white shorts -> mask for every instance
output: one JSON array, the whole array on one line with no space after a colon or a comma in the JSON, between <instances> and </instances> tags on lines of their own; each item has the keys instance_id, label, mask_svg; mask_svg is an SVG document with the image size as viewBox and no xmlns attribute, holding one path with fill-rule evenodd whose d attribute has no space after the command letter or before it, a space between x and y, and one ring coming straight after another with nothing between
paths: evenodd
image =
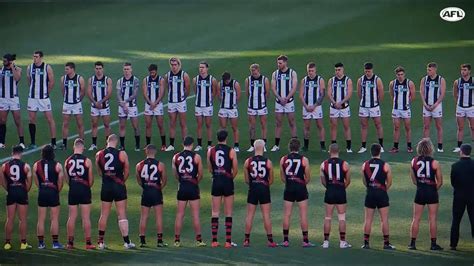
<instances>
[{"instance_id":1,"label":"white shorts","mask_svg":"<svg viewBox=\"0 0 474 266\"><path fill-rule=\"evenodd\" d=\"M396 118L407 119L411 118L411 109L407 110L392 109L392 118Z\"/></svg>"},{"instance_id":2,"label":"white shorts","mask_svg":"<svg viewBox=\"0 0 474 266\"><path fill-rule=\"evenodd\" d=\"M317 106L312 112L308 112L303 106L303 112L302 110L303 118L304 120L313 119L322 119L323 117L323 113L322 106Z\"/></svg>"},{"instance_id":3,"label":"white shorts","mask_svg":"<svg viewBox=\"0 0 474 266\"><path fill-rule=\"evenodd\" d=\"M332 107L330 107L330 118L347 118L351 116L350 107L342 108L344 109L336 109Z\"/></svg>"},{"instance_id":4,"label":"white shorts","mask_svg":"<svg viewBox=\"0 0 474 266\"><path fill-rule=\"evenodd\" d=\"M181 101L183 102L173 103L168 102L168 112L171 113L179 112L180 113L185 113L187 110L187 102L185 101Z\"/></svg>"},{"instance_id":5,"label":"white shorts","mask_svg":"<svg viewBox=\"0 0 474 266\"><path fill-rule=\"evenodd\" d=\"M110 114L110 107L105 108L101 109L95 108L96 107L91 107L91 116L95 117L100 116L109 116Z\"/></svg>"},{"instance_id":6,"label":"white shorts","mask_svg":"<svg viewBox=\"0 0 474 266\"><path fill-rule=\"evenodd\" d=\"M0 98L0 111L16 111L20 110L20 102L18 97L14 97L16 98Z\"/></svg>"},{"instance_id":7,"label":"white shorts","mask_svg":"<svg viewBox=\"0 0 474 266\"><path fill-rule=\"evenodd\" d=\"M49 98L44 99L28 98L27 110L29 111L38 112L38 111L41 112L52 111L51 102Z\"/></svg>"},{"instance_id":8,"label":"white shorts","mask_svg":"<svg viewBox=\"0 0 474 266\"><path fill-rule=\"evenodd\" d=\"M218 116L222 118L237 118L238 116L238 110L236 109L227 109L221 108L218 113Z\"/></svg>"},{"instance_id":9,"label":"white shorts","mask_svg":"<svg viewBox=\"0 0 474 266\"><path fill-rule=\"evenodd\" d=\"M200 107L196 106L195 109L195 116L213 117L213 106L205 107Z\"/></svg>"},{"instance_id":10,"label":"white shorts","mask_svg":"<svg viewBox=\"0 0 474 266\"><path fill-rule=\"evenodd\" d=\"M443 116L442 108L442 104L440 104L435 110L431 111L426 110L426 109L423 105L423 117L427 117L440 118Z\"/></svg>"},{"instance_id":11,"label":"white shorts","mask_svg":"<svg viewBox=\"0 0 474 266\"><path fill-rule=\"evenodd\" d=\"M150 105L147 103L145 104L144 115L149 116L162 116L164 115L164 111L163 104L161 101L158 105L156 105L154 109L150 109Z\"/></svg>"},{"instance_id":12,"label":"white shorts","mask_svg":"<svg viewBox=\"0 0 474 266\"><path fill-rule=\"evenodd\" d=\"M381 115L380 106L376 106L376 107L369 108L365 107L359 107L359 117L367 118L368 117L373 118L382 116Z\"/></svg>"},{"instance_id":13,"label":"white shorts","mask_svg":"<svg viewBox=\"0 0 474 266\"><path fill-rule=\"evenodd\" d=\"M473 107L465 108L458 106L456 108L456 117L462 117L473 118L474 116L474 105Z\"/></svg>"},{"instance_id":14,"label":"white shorts","mask_svg":"<svg viewBox=\"0 0 474 266\"><path fill-rule=\"evenodd\" d=\"M138 116L138 110L137 106L133 107L128 107L128 114L126 114L121 106L119 104L118 111L118 116L121 118L134 118Z\"/></svg>"},{"instance_id":15,"label":"white shorts","mask_svg":"<svg viewBox=\"0 0 474 266\"><path fill-rule=\"evenodd\" d=\"M73 104L63 103L63 108L62 113L68 115L79 115L83 114L82 104L80 101L79 103Z\"/></svg>"},{"instance_id":16,"label":"white shorts","mask_svg":"<svg viewBox=\"0 0 474 266\"><path fill-rule=\"evenodd\" d=\"M247 114L251 116L263 116L268 114L268 109L269 108L265 107L261 109L254 109L248 108Z\"/></svg>"},{"instance_id":17,"label":"white shorts","mask_svg":"<svg viewBox=\"0 0 474 266\"><path fill-rule=\"evenodd\" d=\"M275 102L275 112L278 113L291 113L295 112L295 108L294 101L287 103L284 105L282 105L277 102Z\"/></svg>"}]
</instances>

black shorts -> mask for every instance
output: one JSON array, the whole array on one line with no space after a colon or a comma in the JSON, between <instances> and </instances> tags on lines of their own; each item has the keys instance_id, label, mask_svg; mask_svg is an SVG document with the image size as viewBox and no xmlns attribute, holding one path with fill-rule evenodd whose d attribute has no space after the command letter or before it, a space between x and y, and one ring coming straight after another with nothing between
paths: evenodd
<instances>
[{"instance_id":1,"label":"black shorts","mask_svg":"<svg viewBox=\"0 0 474 266\"><path fill-rule=\"evenodd\" d=\"M345 204L347 203L346 190L342 188L343 189L327 189L325 193L324 200L325 203L327 204L336 205L341 204Z\"/></svg>"},{"instance_id":2,"label":"black shorts","mask_svg":"<svg viewBox=\"0 0 474 266\"><path fill-rule=\"evenodd\" d=\"M283 198L285 201L294 202L300 202L308 199L309 197L309 195L306 187L301 187L303 188L289 190L285 189Z\"/></svg>"},{"instance_id":3,"label":"black shorts","mask_svg":"<svg viewBox=\"0 0 474 266\"><path fill-rule=\"evenodd\" d=\"M28 193L23 189L11 189L13 190L9 190L7 195L6 198L6 205L18 204L23 205L28 205Z\"/></svg>"},{"instance_id":4,"label":"black shorts","mask_svg":"<svg viewBox=\"0 0 474 266\"><path fill-rule=\"evenodd\" d=\"M234 183L232 179L224 177L220 177L218 178L213 178L212 180L212 184L211 195L214 196L218 197L222 196L226 197L234 195Z\"/></svg>"},{"instance_id":5,"label":"black shorts","mask_svg":"<svg viewBox=\"0 0 474 266\"><path fill-rule=\"evenodd\" d=\"M91 192L90 188L83 188L81 189L70 189L68 195L68 204L71 205L84 205L91 204Z\"/></svg>"},{"instance_id":6,"label":"black shorts","mask_svg":"<svg viewBox=\"0 0 474 266\"><path fill-rule=\"evenodd\" d=\"M56 190L50 189L40 190L38 194L38 206L41 207L56 207L60 205L59 194L60 193Z\"/></svg>"},{"instance_id":7,"label":"black shorts","mask_svg":"<svg viewBox=\"0 0 474 266\"><path fill-rule=\"evenodd\" d=\"M368 190L367 193L365 200L365 207L372 209L388 207L389 205L389 198L387 192L382 190Z\"/></svg>"},{"instance_id":8,"label":"black shorts","mask_svg":"<svg viewBox=\"0 0 474 266\"><path fill-rule=\"evenodd\" d=\"M414 201L416 204L422 205L431 204L435 204L439 203L439 197L436 188L418 188L416 192L415 198Z\"/></svg>"},{"instance_id":9,"label":"black shorts","mask_svg":"<svg viewBox=\"0 0 474 266\"><path fill-rule=\"evenodd\" d=\"M180 201L191 201L195 200L200 199L200 194L199 187L195 185L192 185L188 184L186 185L180 185L180 186L177 193L177 200Z\"/></svg>"},{"instance_id":10,"label":"black shorts","mask_svg":"<svg viewBox=\"0 0 474 266\"><path fill-rule=\"evenodd\" d=\"M266 204L271 203L270 189L268 188L264 189L250 189L248 192L247 203L254 205L262 204Z\"/></svg>"},{"instance_id":11,"label":"black shorts","mask_svg":"<svg viewBox=\"0 0 474 266\"><path fill-rule=\"evenodd\" d=\"M109 183L105 185L104 184L102 185L101 194L101 201L108 202L119 201L126 200L127 198L127 191L125 186L114 183Z\"/></svg>"},{"instance_id":12,"label":"black shorts","mask_svg":"<svg viewBox=\"0 0 474 266\"><path fill-rule=\"evenodd\" d=\"M141 198L141 206L148 207L152 207L158 205L162 205L163 203L163 196L161 191L157 189L153 188L154 189L148 189L143 191Z\"/></svg>"}]
</instances>

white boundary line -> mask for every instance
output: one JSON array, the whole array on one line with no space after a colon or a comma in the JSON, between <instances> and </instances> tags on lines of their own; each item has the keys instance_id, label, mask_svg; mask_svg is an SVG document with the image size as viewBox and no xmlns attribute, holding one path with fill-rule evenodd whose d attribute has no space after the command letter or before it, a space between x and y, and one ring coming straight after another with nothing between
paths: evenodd
<instances>
[{"instance_id":1,"label":"white boundary line","mask_svg":"<svg viewBox=\"0 0 474 266\"><path fill-rule=\"evenodd\" d=\"M46 144L41 145L34 149L29 150L25 150L23 153L23 155L28 155L36 152L41 150L43 146L44 146L50 143L46 143ZM10 156L8 157L7 157L0 159L0 163L3 163L11 159L12 157ZM79 137L78 133L74 135L70 136L66 139L68 140L75 139ZM110 127L119 123L119 120L115 120L110 122ZM92 131L92 129L91 129L84 131L84 135L87 135L91 133ZM195 95L191 95L187 97L186 101L189 99L195 98ZM102 125L98 127L98 130L104 129L104 126ZM141 112L137 115L141 117L144 113L145 112ZM164 107L168 107L168 103L166 103L162 106Z\"/></svg>"}]
</instances>

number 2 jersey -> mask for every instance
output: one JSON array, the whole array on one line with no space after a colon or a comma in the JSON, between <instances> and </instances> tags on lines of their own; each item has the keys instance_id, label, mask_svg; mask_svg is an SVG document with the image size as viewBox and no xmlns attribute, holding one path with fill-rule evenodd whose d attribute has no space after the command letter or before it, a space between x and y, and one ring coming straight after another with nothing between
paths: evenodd
<instances>
[{"instance_id":1,"label":"number 2 jersey","mask_svg":"<svg viewBox=\"0 0 474 266\"><path fill-rule=\"evenodd\" d=\"M119 157L120 152L117 148L109 147L98 152L97 161L98 159L98 165L102 173L102 187L109 185L114 184L125 186L124 176L123 172L124 166Z\"/></svg>"}]
</instances>

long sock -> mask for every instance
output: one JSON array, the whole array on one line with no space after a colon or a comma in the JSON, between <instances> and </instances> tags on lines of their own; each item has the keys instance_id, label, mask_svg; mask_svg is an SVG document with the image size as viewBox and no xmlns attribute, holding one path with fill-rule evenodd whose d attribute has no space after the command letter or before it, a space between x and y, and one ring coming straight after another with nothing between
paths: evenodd
<instances>
[{"instance_id":1,"label":"long sock","mask_svg":"<svg viewBox=\"0 0 474 266\"><path fill-rule=\"evenodd\" d=\"M93 145L97 145L97 137L92 137L92 141Z\"/></svg>"},{"instance_id":2,"label":"long sock","mask_svg":"<svg viewBox=\"0 0 474 266\"><path fill-rule=\"evenodd\" d=\"M212 146L212 140L208 140L207 143L208 148L210 146Z\"/></svg>"},{"instance_id":3,"label":"long sock","mask_svg":"<svg viewBox=\"0 0 474 266\"><path fill-rule=\"evenodd\" d=\"M88 237L86 239L86 245L92 245L91 239L92 238Z\"/></svg>"},{"instance_id":4,"label":"long sock","mask_svg":"<svg viewBox=\"0 0 474 266\"><path fill-rule=\"evenodd\" d=\"M231 243L232 224L233 222L232 217L226 217L225 220L226 237L226 241L227 243Z\"/></svg>"},{"instance_id":5,"label":"long sock","mask_svg":"<svg viewBox=\"0 0 474 266\"><path fill-rule=\"evenodd\" d=\"M335 140L331 140L331 144L334 144L338 142Z\"/></svg>"},{"instance_id":6,"label":"long sock","mask_svg":"<svg viewBox=\"0 0 474 266\"><path fill-rule=\"evenodd\" d=\"M274 242L273 239L273 235L271 234L267 234L267 238L268 242L273 243Z\"/></svg>"},{"instance_id":7,"label":"long sock","mask_svg":"<svg viewBox=\"0 0 474 266\"><path fill-rule=\"evenodd\" d=\"M252 146L253 147L255 140L256 139L251 139L250 142L250 146Z\"/></svg>"},{"instance_id":8,"label":"long sock","mask_svg":"<svg viewBox=\"0 0 474 266\"><path fill-rule=\"evenodd\" d=\"M443 148L443 144L442 143L438 143L438 149L442 150Z\"/></svg>"},{"instance_id":9,"label":"long sock","mask_svg":"<svg viewBox=\"0 0 474 266\"><path fill-rule=\"evenodd\" d=\"M163 241L163 233L157 233L157 243L162 243Z\"/></svg>"},{"instance_id":10,"label":"long sock","mask_svg":"<svg viewBox=\"0 0 474 266\"><path fill-rule=\"evenodd\" d=\"M331 234L325 233L324 234L324 240L327 241L329 240L329 235Z\"/></svg>"},{"instance_id":11,"label":"long sock","mask_svg":"<svg viewBox=\"0 0 474 266\"><path fill-rule=\"evenodd\" d=\"M9 243L11 243L11 239L5 239L5 243L11 244Z\"/></svg>"},{"instance_id":12,"label":"long sock","mask_svg":"<svg viewBox=\"0 0 474 266\"><path fill-rule=\"evenodd\" d=\"M379 138L378 141L379 139L379 143L383 148L383 142L384 142L383 138Z\"/></svg>"},{"instance_id":13,"label":"long sock","mask_svg":"<svg viewBox=\"0 0 474 266\"><path fill-rule=\"evenodd\" d=\"M36 143L36 124L30 123L29 126L29 131L31 140L31 144L35 145Z\"/></svg>"},{"instance_id":14,"label":"long sock","mask_svg":"<svg viewBox=\"0 0 474 266\"><path fill-rule=\"evenodd\" d=\"M320 141L320 146L322 150L326 150L326 148L325 141Z\"/></svg>"},{"instance_id":15,"label":"long sock","mask_svg":"<svg viewBox=\"0 0 474 266\"><path fill-rule=\"evenodd\" d=\"M24 136L19 136L19 143L23 143L24 144L25 143L24 138Z\"/></svg>"},{"instance_id":16,"label":"long sock","mask_svg":"<svg viewBox=\"0 0 474 266\"><path fill-rule=\"evenodd\" d=\"M147 136L146 137L146 145L149 145L151 142L151 137Z\"/></svg>"},{"instance_id":17,"label":"long sock","mask_svg":"<svg viewBox=\"0 0 474 266\"><path fill-rule=\"evenodd\" d=\"M308 243L309 242L308 235L308 231L302 231L303 238L303 242Z\"/></svg>"},{"instance_id":18,"label":"long sock","mask_svg":"<svg viewBox=\"0 0 474 266\"><path fill-rule=\"evenodd\" d=\"M175 142L175 138L170 138L170 145L173 146L174 146Z\"/></svg>"},{"instance_id":19,"label":"long sock","mask_svg":"<svg viewBox=\"0 0 474 266\"><path fill-rule=\"evenodd\" d=\"M234 147L239 147L239 143L237 142L235 142L234 145Z\"/></svg>"},{"instance_id":20,"label":"long sock","mask_svg":"<svg viewBox=\"0 0 474 266\"><path fill-rule=\"evenodd\" d=\"M407 142L407 146L408 148L412 148L412 143L411 142Z\"/></svg>"},{"instance_id":21,"label":"long sock","mask_svg":"<svg viewBox=\"0 0 474 266\"><path fill-rule=\"evenodd\" d=\"M370 234L364 234L364 243L368 243L370 238Z\"/></svg>"},{"instance_id":22,"label":"long sock","mask_svg":"<svg viewBox=\"0 0 474 266\"><path fill-rule=\"evenodd\" d=\"M201 234L197 234L195 239L197 240L195 241L201 242L202 241L202 237Z\"/></svg>"},{"instance_id":23,"label":"long sock","mask_svg":"<svg viewBox=\"0 0 474 266\"><path fill-rule=\"evenodd\" d=\"M139 236L140 238L140 243L142 244L146 244L146 240L145 235L141 235Z\"/></svg>"},{"instance_id":24,"label":"long sock","mask_svg":"<svg viewBox=\"0 0 474 266\"><path fill-rule=\"evenodd\" d=\"M394 142L394 148L398 149L399 147L399 143L398 142Z\"/></svg>"},{"instance_id":25,"label":"long sock","mask_svg":"<svg viewBox=\"0 0 474 266\"><path fill-rule=\"evenodd\" d=\"M243 240L248 241L250 240L250 234L245 234L245 239Z\"/></svg>"},{"instance_id":26,"label":"long sock","mask_svg":"<svg viewBox=\"0 0 474 266\"><path fill-rule=\"evenodd\" d=\"M28 243L27 242L27 240L25 239L21 239L21 243L24 244ZM9 241L8 243L10 243Z\"/></svg>"},{"instance_id":27,"label":"long sock","mask_svg":"<svg viewBox=\"0 0 474 266\"><path fill-rule=\"evenodd\" d=\"M267 143L267 139L265 139L267 138L263 139L265 144ZM252 144L253 146L253 141Z\"/></svg>"},{"instance_id":28,"label":"long sock","mask_svg":"<svg viewBox=\"0 0 474 266\"><path fill-rule=\"evenodd\" d=\"M218 225L220 224L218 222L219 218L217 217L212 217L211 220L211 228L212 240L213 242L217 242Z\"/></svg>"},{"instance_id":29,"label":"long sock","mask_svg":"<svg viewBox=\"0 0 474 266\"><path fill-rule=\"evenodd\" d=\"M62 142L65 148L67 148L67 138L63 138Z\"/></svg>"},{"instance_id":30,"label":"long sock","mask_svg":"<svg viewBox=\"0 0 474 266\"><path fill-rule=\"evenodd\" d=\"M279 146L280 142L280 138L275 138L275 146Z\"/></svg>"},{"instance_id":31,"label":"long sock","mask_svg":"<svg viewBox=\"0 0 474 266\"><path fill-rule=\"evenodd\" d=\"M98 243L103 243L104 241L105 231L99 230L98 237Z\"/></svg>"},{"instance_id":32,"label":"long sock","mask_svg":"<svg viewBox=\"0 0 474 266\"><path fill-rule=\"evenodd\" d=\"M202 146L202 138L198 138L197 140L197 144L198 146Z\"/></svg>"},{"instance_id":33,"label":"long sock","mask_svg":"<svg viewBox=\"0 0 474 266\"><path fill-rule=\"evenodd\" d=\"M6 130L6 125L4 124L0 124L0 143L5 144Z\"/></svg>"},{"instance_id":34,"label":"long sock","mask_svg":"<svg viewBox=\"0 0 474 266\"><path fill-rule=\"evenodd\" d=\"M161 137L161 142L162 146L166 146L166 137L167 136L163 135Z\"/></svg>"},{"instance_id":35,"label":"long sock","mask_svg":"<svg viewBox=\"0 0 474 266\"><path fill-rule=\"evenodd\" d=\"M352 143L352 141L350 140L346 140L346 143L347 149L351 149Z\"/></svg>"},{"instance_id":36,"label":"long sock","mask_svg":"<svg viewBox=\"0 0 474 266\"><path fill-rule=\"evenodd\" d=\"M127 235L128 236L124 236L123 239L125 243L129 244L130 242L129 236Z\"/></svg>"},{"instance_id":37,"label":"long sock","mask_svg":"<svg viewBox=\"0 0 474 266\"><path fill-rule=\"evenodd\" d=\"M53 243L58 242L58 235L52 235L52 239Z\"/></svg>"},{"instance_id":38,"label":"long sock","mask_svg":"<svg viewBox=\"0 0 474 266\"><path fill-rule=\"evenodd\" d=\"M384 242L384 244L387 245L389 244L389 235L385 235L383 236Z\"/></svg>"},{"instance_id":39,"label":"long sock","mask_svg":"<svg viewBox=\"0 0 474 266\"><path fill-rule=\"evenodd\" d=\"M345 239L346 233L345 232L341 232L339 233L340 235L340 241L345 241L346 237Z\"/></svg>"},{"instance_id":40,"label":"long sock","mask_svg":"<svg viewBox=\"0 0 474 266\"><path fill-rule=\"evenodd\" d=\"M411 244L413 247L416 243L416 238L411 238L410 246Z\"/></svg>"},{"instance_id":41,"label":"long sock","mask_svg":"<svg viewBox=\"0 0 474 266\"><path fill-rule=\"evenodd\" d=\"M39 242L42 243L44 242L44 236L42 235L38 236L37 237Z\"/></svg>"},{"instance_id":42,"label":"long sock","mask_svg":"<svg viewBox=\"0 0 474 266\"><path fill-rule=\"evenodd\" d=\"M309 139L306 139L305 137L304 142L304 147L306 150L309 146Z\"/></svg>"},{"instance_id":43,"label":"long sock","mask_svg":"<svg viewBox=\"0 0 474 266\"><path fill-rule=\"evenodd\" d=\"M431 245L436 245L437 239L438 238L431 238Z\"/></svg>"},{"instance_id":44,"label":"long sock","mask_svg":"<svg viewBox=\"0 0 474 266\"><path fill-rule=\"evenodd\" d=\"M135 146L138 150L140 147L140 135L135 135Z\"/></svg>"},{"instance_id":45,"label":"long sock","mask_svg":"<svg viewBox=\"0 0 474 266\"><path fill-rule=\"evenodd\" d=\"M56 138L51 138L51 143L52 145L56 145Z\"/></svg>"},{"instance_id":46,"label":"long sock","mask_svg":"<svg viewBox=\"0 0 474 266\"><path fill-rule=\"evenodd\" d=\"M175 233L175 242L179 242L180 240L180 235L176 235Z\"/></svg>"},{"instance_id":47,"label":"long sock","mask_svg":"<svg viewBox=\"0 0 474 266\"><path fill-rule=\"evenodd\" d=\"M362 147L365 148L366 148L366 142L362 142Z\"/></svg>"},{"instance_id":48,"label":"long sock","mask_svg":"<svg viewBox=\"0 0 474 266\"><path fill-rule=\"evenodd\" d=\"M462 141L457 141L457 147L461 147L462 143Z\"/></svg>"},{"instance_id":49,"label":"long sock","mask_svg":"<svg viewBox=\"0 0 474 266\"><path fill-rule=\"evenodd\" d=\"M283 229L283 236L284 240L282 241L289 241L289 236L288 238L289 233L289 229Z\"/></svg>"},{"instance_id":50,"label":"long sock","mask_svg":"<svg viewBox=\"0 0 474 266\"><path fill-rule=\"evenodd\" d=\"M120 145L123 147L125 147L125 137L120 137Z\"/></svg>"},{"instance_id":51,"label":"long sock","mask_svg":"<svg viewBox=\"0 0 474 266\"><path fill-rule=\"evenodd\" d=\"M68 239L68 244L72 246L74 243L74 236L69 236Z\"/></svg>"}]
</instances>

